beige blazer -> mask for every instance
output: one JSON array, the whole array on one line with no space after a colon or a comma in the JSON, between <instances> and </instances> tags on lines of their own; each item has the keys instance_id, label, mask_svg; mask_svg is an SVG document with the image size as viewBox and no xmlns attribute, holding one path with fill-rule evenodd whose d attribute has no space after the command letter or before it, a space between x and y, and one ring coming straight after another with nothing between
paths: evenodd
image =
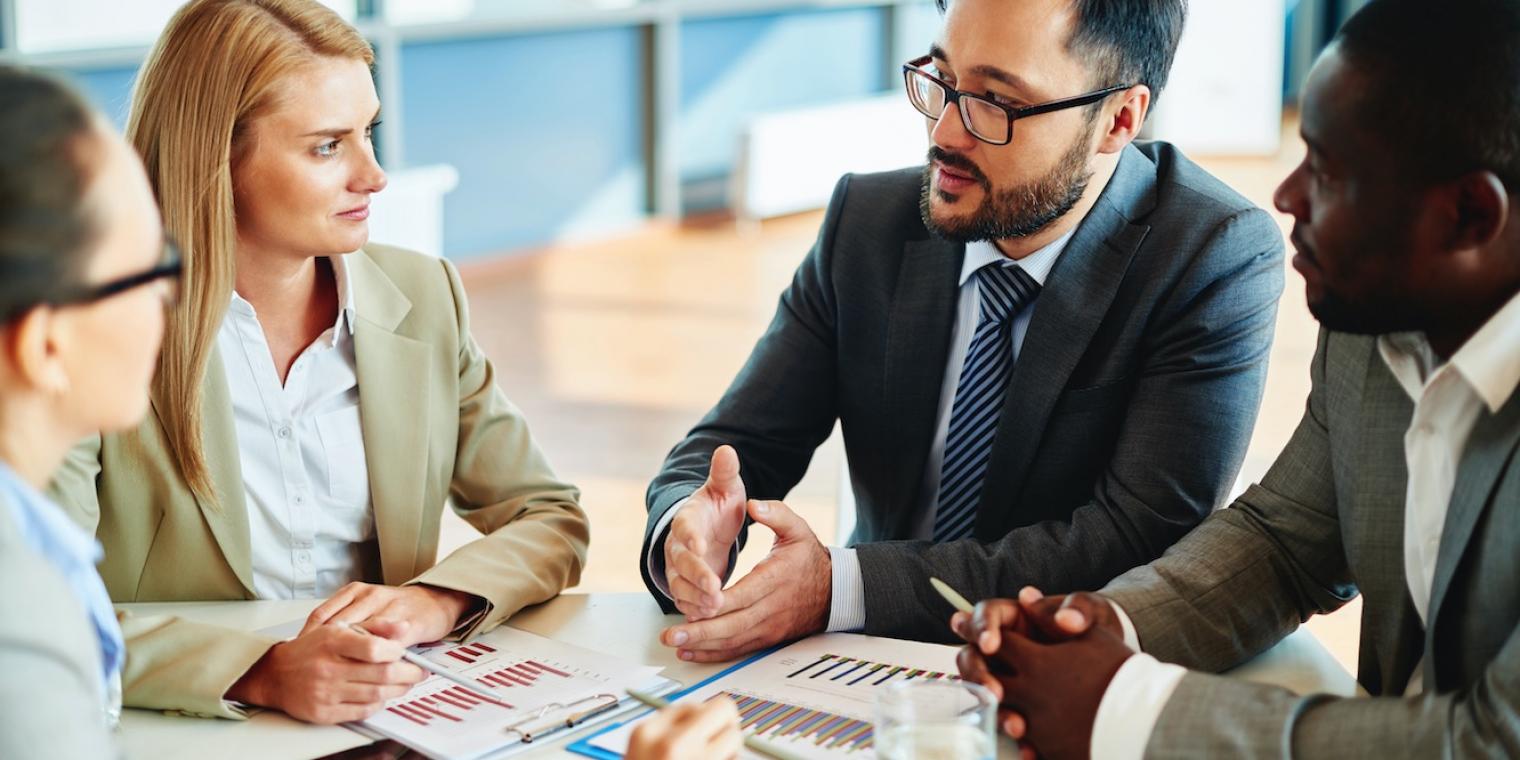
<instances>
[{"instance_id":1,"label":"beige blazer","mask_svg":"<svg viewBox=\"0 0 1520 760\"><path fill-rule=\"evenodd\" d=\"M590 537L578 490L556 478L519 411L496 385L494 368L470 335L466 299L458 274L448 261L372 244L347 258L356 306L355 345L361 417L380 555L380 576L366 580L389 584L424 583L474 594L486 600L487 610L462 635L493 628L524 606L544 601L578 582ZM53 484L52 496L103 543L106 556L99 569L115 602L254 599L250 538L229 392L219 356L211 357L205 381L205 448L220 504L196 499L173 464L156 411L135 431L89 440L75 449ZM267 637L174 620L122 620L128 646L123 696L126 705L238 718L242 712L222 701L222 695L273 643ZM437 563L441 510L450 496L455 510L485 535ZM153 398L155 411L172 400Z\"/></svg>"}]
</instances>

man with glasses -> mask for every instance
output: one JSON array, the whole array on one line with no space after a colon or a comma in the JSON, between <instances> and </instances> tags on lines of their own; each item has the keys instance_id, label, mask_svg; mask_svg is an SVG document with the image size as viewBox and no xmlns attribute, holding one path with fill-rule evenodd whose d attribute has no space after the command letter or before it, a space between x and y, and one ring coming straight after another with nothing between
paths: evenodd
<instances>
[{"instance_id":1,"label":"man with glasses","mask_svg":"<svg viewBox=\"0 0 1520 760\"><path fill-rule=\"evenodd\" d=\"M648 526L640 570L660 605L689 619L661 635L684 659L711 662L826 629L948 641L950 609L926 582L935 575L975 599L1029 584L1062 590L1094 589L1128 568L1155 558L1228 496L1259 408L1282 277L1282 236L1271 218L1163 143L1133 144L1167 75L1184 20L1183 0L952 0L931 53L902 67L909 101L926 117L931 146L923 169L843 178L837 187L819 235L750 360L716 407L671 453L648 491ZM795 485L837 421L841 422L859 518L851 548L824 548L805 523L778 500ZM777 546L755 571L723 590L750 520L776 531Z\"/></svg>"}]
</instances>

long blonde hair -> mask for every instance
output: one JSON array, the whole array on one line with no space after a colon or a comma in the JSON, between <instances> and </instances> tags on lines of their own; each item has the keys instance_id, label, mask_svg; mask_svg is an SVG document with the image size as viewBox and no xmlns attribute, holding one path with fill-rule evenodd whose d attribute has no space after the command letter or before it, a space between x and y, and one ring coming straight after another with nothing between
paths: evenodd
<instances>
[{"instance_id":1,"label":"long blonde hair","mask_svg":"<svg viewBox=\"0 0 1520 760\"><path fill-rule=\"evenodd\" d=\"M361 59L372 67L375 55L366 40L337 14L314 0L192 0L177 12L155 44L136 81L126 137L142 157L162 212L165 229L183 248L185 264L181 302L168 322L154 388L164 432L182 477L195 494L214 503L219 502L204 455L202 390L208 359L230 300L235 278L236 225L232 173L246 145L249 124L273 105L281 79L318 57Z\"/></svg>"}]
</instances>

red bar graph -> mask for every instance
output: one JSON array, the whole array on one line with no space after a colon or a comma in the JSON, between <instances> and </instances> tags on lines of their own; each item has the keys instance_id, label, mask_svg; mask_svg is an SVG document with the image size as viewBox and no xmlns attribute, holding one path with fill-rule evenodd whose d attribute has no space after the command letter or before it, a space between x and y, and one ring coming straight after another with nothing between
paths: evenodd
<instances>
[{"instance_id":1,"label":"red bar graph","mask_svg":"<svg viewBox=\"0 0 1520 760\"><path fill-rule=\"evenodd\" d=\"M461 687L451 687L437 692L389 707L387 711L418 725L425 726L437 720L461 722L467 713L484 708L515 709L512 704L477 694Z\"/></svg>"},{"instance_id":2,"label":"red bar graph","mask_svg":"<svg viewBox=\"0 0 1520 760\"><path fill-rule=\"evenodd\" d=\"M531 687L541 678L548 676L567 679L574 678L570 673L532 660L528 660L476 677L477 681L488 686L509 688L524 687Z\"/></svg>"}]
</instances>

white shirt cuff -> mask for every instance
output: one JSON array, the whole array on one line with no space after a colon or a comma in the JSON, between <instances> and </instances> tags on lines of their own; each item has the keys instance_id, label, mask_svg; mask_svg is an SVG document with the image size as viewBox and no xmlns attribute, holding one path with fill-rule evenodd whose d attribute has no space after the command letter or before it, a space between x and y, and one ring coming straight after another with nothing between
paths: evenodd
<instances>
[{"instance_id":1,"label":"white shirt cuff","mask_svg":"<svg viewBox=\"0 0 1520 760\"><path fill-rule=\"evenodd\" d=\"M676 515L689 501L691 497L687 497L674 504L657 522L654 531L655 539L651 541L650 548L646 561L649 576L658 590L669 600L675 602L670 590L666 571L664 549L671 523ZM721 576L725 585L730 577L736 564L739 549L736 541L729 554L728 566Z\"/></svg>"},{"instance_id":2,"label":"white shirt cuff","mask_svg":"<svg viewBox=\"0 0 1520 760\"><path fill-rule=\"evenodd\" d=\"M1090 751L1091 757L1107 760L1140 760L1161 712L1187 670L1181 666L1163 663L1148 654L1139 653L1130 657L1115 674L1104 693L1094 720Z\"/></svg>"},{"instance_id":3,"label":"white shirt cuff","mask_svg":"<svg viewBox=\"0 0 1520 760\"><path fill-rule=\"evenodd\" d=\"M857 631L864 628L865 608L862 575L858 557L855 548L829 547L832 569L832 595L827 632Z\"/></svg>"},{"instance_id":4,"label":"white shirt cuff","mask_svg":"<svg viewBox=\"0 0 1520 760\"><path fill-rule=\"evenodd\" d=\"M1119 621L1122 627L1124 642L1132 651L1138 652L1142 651L1136 630L1131 620L1122 608L1111 600L1107 600Z\"/></svg>"}]
</instances>

